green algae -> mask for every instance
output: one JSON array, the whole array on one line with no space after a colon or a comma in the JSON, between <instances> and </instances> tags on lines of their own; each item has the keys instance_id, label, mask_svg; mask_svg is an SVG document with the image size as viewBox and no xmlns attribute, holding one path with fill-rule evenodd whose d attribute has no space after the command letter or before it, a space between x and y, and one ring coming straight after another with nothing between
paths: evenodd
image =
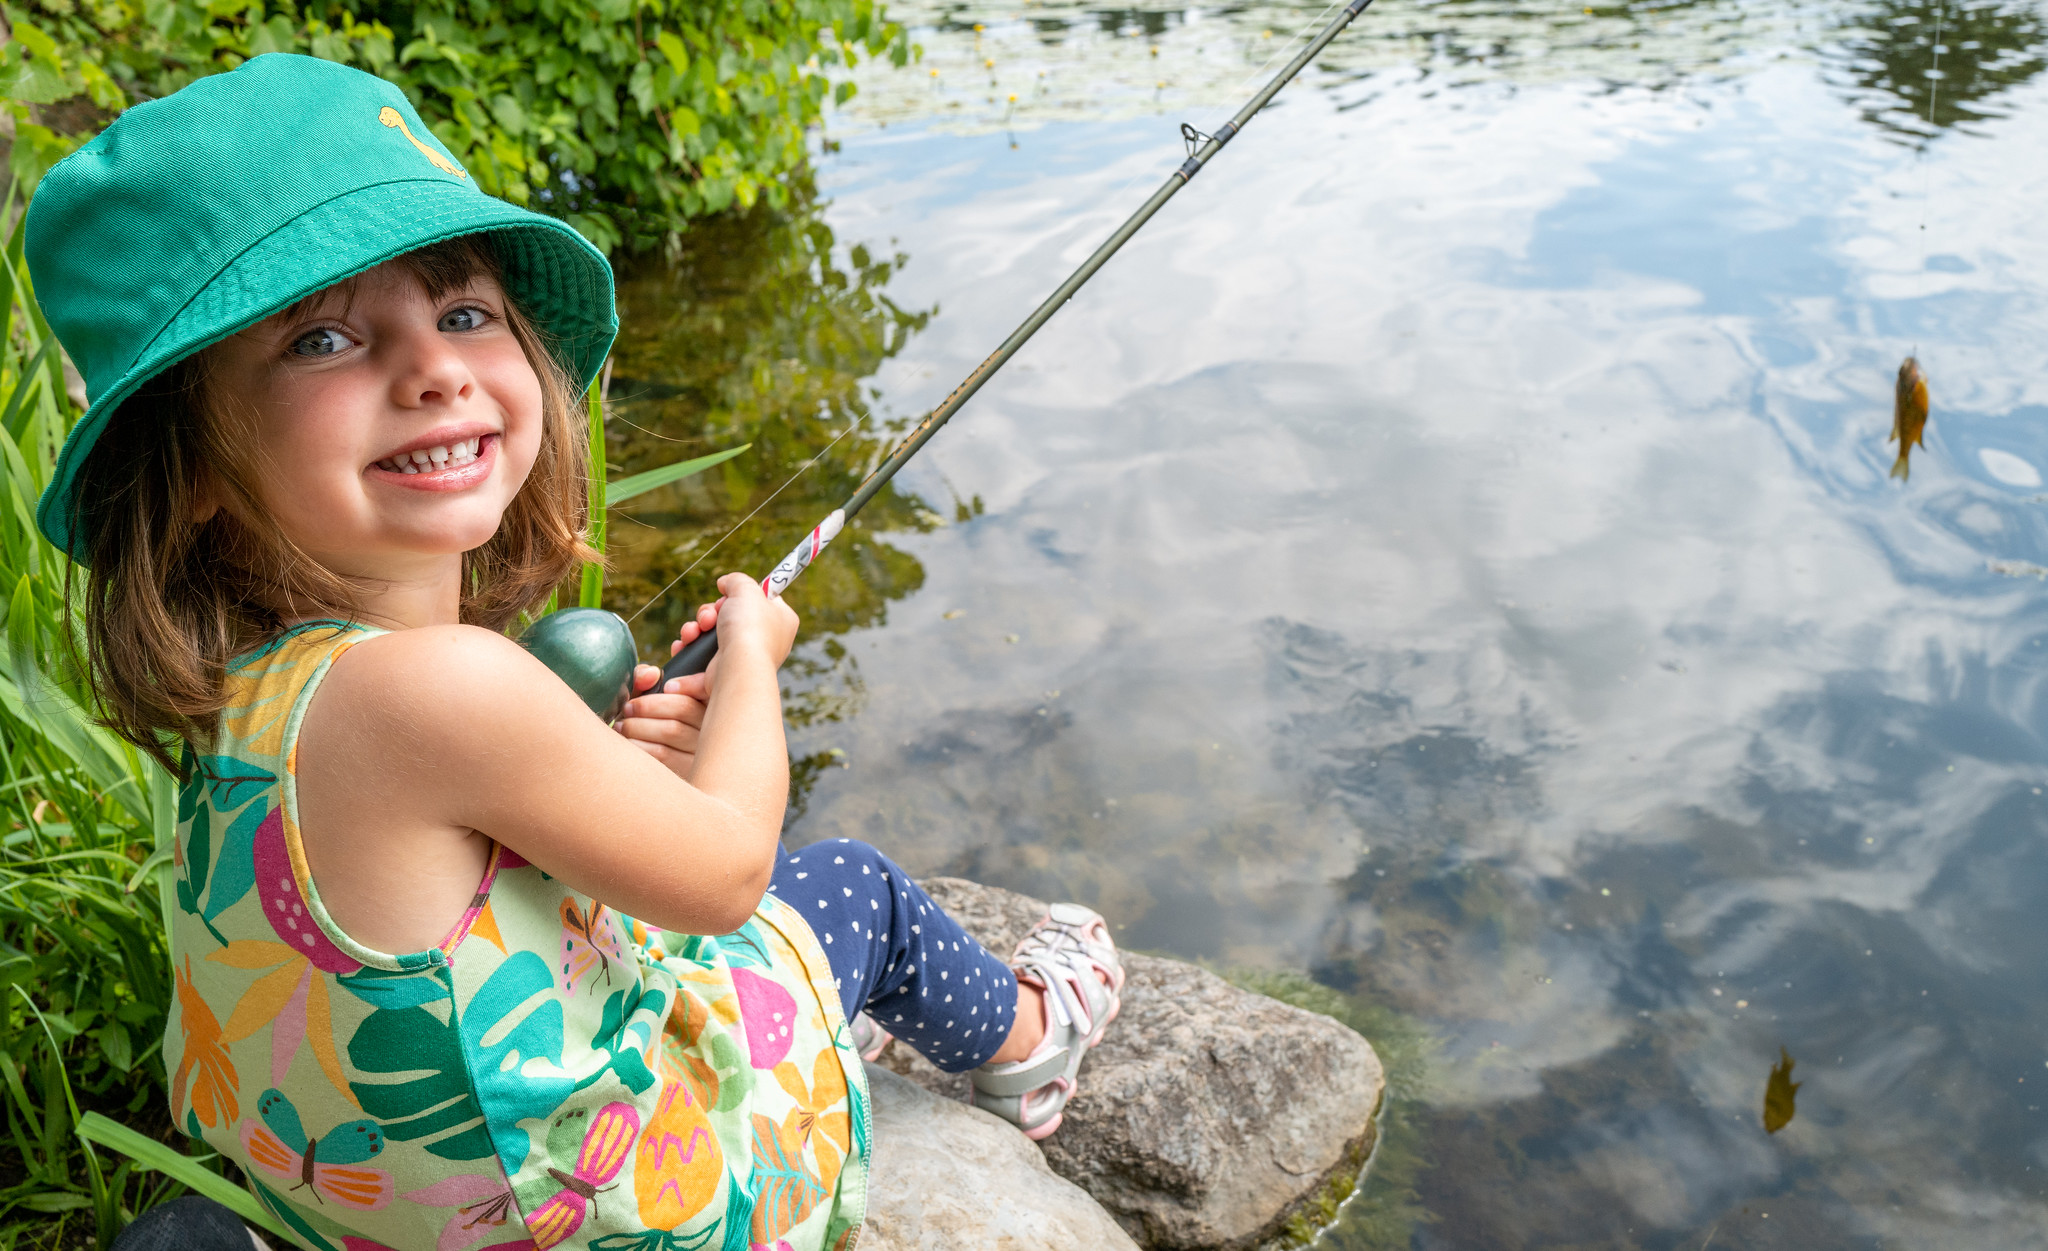
<instances>
[{"instance_id":1,"label":"green algae","mask_svg":"<svg viewBox=\"0 0 2048 1251\"><path fill-rule=\"evenodd\" d=\"M1234 985L1334 1019L1358 1032L1372 1044L1385 1073L1385 1085L1372 1131L1355 1143L1346 1161L1334 1168L1319 1190L1287 1215L1280 1231L1261 1246L1260 1251L1289 1251L1293 1248L1320 1246L1352 1251L1385 1251L1409 1247L1416 1228L1431 1219L1415 1187L1426 1166L1419 1119L1435 1042L1426 1027L1412 1017L1370 999L1340 992L1299 971L1222 967L1214 970Z\"/></svg>"}]
</instances>

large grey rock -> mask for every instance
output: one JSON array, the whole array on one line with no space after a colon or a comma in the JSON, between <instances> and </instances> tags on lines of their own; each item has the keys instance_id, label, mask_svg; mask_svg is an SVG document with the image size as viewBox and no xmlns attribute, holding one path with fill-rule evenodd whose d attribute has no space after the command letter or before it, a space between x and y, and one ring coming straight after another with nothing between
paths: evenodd
<instances>
[{"instance_id":1,"label":"large grey rock","mask_svg":"<svg viewBox=\"0 0 2048 1251\"><path fill-rule=\"evenodd\" d=\"M1243 1251L1270 1243L1294 1226L1308 1225L1351 1189L1372 1146L1384 1079L1379 1059L1364 1038L1336 1021L1231 986L1211 972L1180 962L1130 953L1121 1014L1102 1045L1088 1056L1062 1128L1042 1145L1051 1169L1088 1191L1147 1248ZM988 948L1006 955L1046 910L1041 901L958 879L934 878L922 885ZM900 1043L892 1043L882 1062L936 1093L964 1100L967 1079L941 1073Z\"/></svg>"},{"instance_id":2,"label":"large grey rock","mask_svg":"<svg viewBox=\"0 0 2048 1251\"><path fill-rule=\"evenodd\" d=\"M866 1227L859 1240L860 1251L1137 1251L1129 1236L1086 1192L1051 1171L1036 1147L1011 1125L970 1106L941 1099L888 1070L870 1065L868 1071L875 1125L875 1162Z\"/></svg>"}]
</instances>

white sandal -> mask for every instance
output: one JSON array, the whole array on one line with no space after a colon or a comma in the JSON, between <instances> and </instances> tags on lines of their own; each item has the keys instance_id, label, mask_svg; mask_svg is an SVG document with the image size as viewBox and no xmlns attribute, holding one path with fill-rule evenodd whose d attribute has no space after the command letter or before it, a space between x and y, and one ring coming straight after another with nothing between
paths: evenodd
<instances>
[{"instance_id":1,"label":"white sandal","mask_svg":"<svg viewBox=\"0 0 2048 1251\"><path fill-rule=\"evenodd\" d=\"M1100 1043L1109 1023L1118 1015L1125 974L1104 920L1099 914L1078 904L1053 904L1047 915L1020 943L1011 963L1019 981L1043 991L1046 1015L1045 1037L1030 1056L1017 1062L985 1065L971 1072L974 1105L1016 1124L1031 1140L1042 1140L1060 1127L1065 1105L1078 1091L1077 1074L1085 1054Z\"/></svg>"}]
</instances>

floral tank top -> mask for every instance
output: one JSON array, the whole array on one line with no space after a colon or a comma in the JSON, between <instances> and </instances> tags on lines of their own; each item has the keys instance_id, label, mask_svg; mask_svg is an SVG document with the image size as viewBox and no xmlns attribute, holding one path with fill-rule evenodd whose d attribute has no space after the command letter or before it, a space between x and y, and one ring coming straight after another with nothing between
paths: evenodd
<instances>
[{"instance_id":1,"label":"floral tank top","mask_svg":"<svg viewBox=\"0 0 2048 1251\"><path fill-rule=\"evenodd\" d=\"M221 730L181 791L171 941L176 995L163 1049L175 1122L239 1164L262 1202L316 1251L582 1251L846 1251L864 1217L871 1127L865 1082L822 948L797 912L769 895L740 931L715 938L651 930L555 880L504 847L495 848L471 906L438 948L394 956L359 946L326 915L301 846L294 776L299 725L333 659L378 631L323 621L300 627L231 665Z\"/></svg>"}]
</instances>

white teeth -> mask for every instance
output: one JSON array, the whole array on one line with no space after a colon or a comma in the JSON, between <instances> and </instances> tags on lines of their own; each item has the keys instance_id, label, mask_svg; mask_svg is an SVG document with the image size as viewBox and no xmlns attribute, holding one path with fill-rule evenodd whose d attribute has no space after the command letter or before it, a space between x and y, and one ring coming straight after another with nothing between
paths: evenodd
<instances>
[{"instance_id":1,"label":"white teeth","mask_svg":"<svg viewBox=\"0 0 2048 1251\"><path fill-rule=\"evenodd\" d=\"M447 445L440 445L397 455L377 462L377 467L394 473L415 474L462 466L479 459L482 435Z\"/></svg>"}]
</instances>

